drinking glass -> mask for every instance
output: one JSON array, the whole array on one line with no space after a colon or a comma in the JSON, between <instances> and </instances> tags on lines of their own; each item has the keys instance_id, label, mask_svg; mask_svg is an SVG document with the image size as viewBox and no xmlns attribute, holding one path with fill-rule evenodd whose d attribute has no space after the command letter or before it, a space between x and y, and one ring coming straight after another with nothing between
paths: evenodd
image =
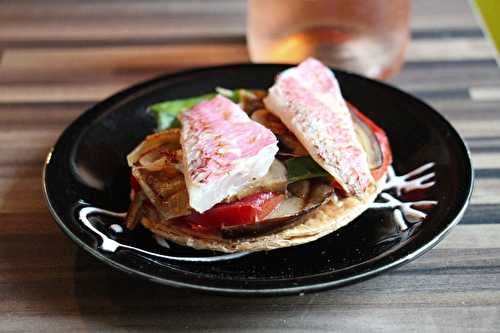
<instances>
[{"instance_id":1,"label":"drinking glass","mask_svg":"<svg viewBox=\"0 0 500 333\"><path fill-rule=\"evenodd\" d=\"M255 62L290 63L297 63L310 56L315 57L330 66L358 73L373 78L386 79L396 74L402 65L405 51L409 38L409 22L410 0L248 0L247 41L251 60Z\"/></svg>"}]
</instances>

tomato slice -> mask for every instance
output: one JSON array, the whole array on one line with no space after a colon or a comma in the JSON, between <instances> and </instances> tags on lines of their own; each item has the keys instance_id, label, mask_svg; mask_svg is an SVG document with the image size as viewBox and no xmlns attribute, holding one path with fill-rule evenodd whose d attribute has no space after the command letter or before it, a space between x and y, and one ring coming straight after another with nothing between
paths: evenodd
<instances>
[{"instance_id":1,"label":"tomato slice","mask_svg":"<svg viewBox=\"0 0 500 333\"><path fill-rule=\"evenodd\" d=\"M371 171L374 178L377 181L386 173L387 169L392 163L392 154L387 136L383 129L378 126L371 120L362 113L353 105L348 102L346 102L351 112L355 113L361 121L362 121L371 129L375 136L381 148L382 153L383 157L383 165L376 169Z\"/></svg>"},{"instance_id":2,"label":"tomato slice","mask_svg":"<svg viewBox=\"0 0 500 333\"><path fill-rule=\"evenodd\" d=\"M203 213L195 213L183 218L190 224L193 229L200 230L217 230L224 226L231 226L249 224L253 224L267 216L277 205L283 201L285 197L283 194L272 192L260 192L246 197L236 202L225 204L219 204Z\"/></svg>"}]
</instances>

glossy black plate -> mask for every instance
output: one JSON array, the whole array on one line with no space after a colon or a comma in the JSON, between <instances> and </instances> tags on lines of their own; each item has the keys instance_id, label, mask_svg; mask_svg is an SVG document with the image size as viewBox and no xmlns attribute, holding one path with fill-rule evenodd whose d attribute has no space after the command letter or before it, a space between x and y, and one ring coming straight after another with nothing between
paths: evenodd
<instances>
[{"instance_id":1,"label":"glossy black plate","mask_svg":"<svg viewBox=\"0 0 500 333\"><path fill-rule=\"evenodd\" d=\"M109 225L117 222L116 218L97 216L88 219L95 229L116 241L141 250L120 247L114 253L101 249L101 238L79 220L80 209L91 206L119 212L125 212L129 204L129 169L124 158L155 126L154 120L147 111L148 106L159 101L188 97L211 92L216 87L265 89L272 84L276 74L288 67L283 65L267 65L243 64L198 69L160 77L131 87L103 101L84 113L65 130L47 158L44 175L44 186L49 208L57 223L68 236L84 249L100 260L125 272L167 285L236 294L292 294L335 287L361 280L414 259L438 243L463 214L472 191L473 173L467 148L458 134L440 114L418 99L385 84L340 71L335 71L345 97L384 129L389 137L394 155L394 168L397 173L405 173L429 162L434 162L435 185L427 189L403 195L399 200L438 200L438 205L426 211L430 214L423 222L410 224L409 229L403 230L395 223L393 210L369 210L349 225L315 242L295 247L247 255L233 260L210 262L187 262L162 258L150 253L180 257L210 257L218 254L208 251L198 251L174 245L169 249L160 246L145 230L117 233L110 230Z\"/></svg>"}]
</instances>

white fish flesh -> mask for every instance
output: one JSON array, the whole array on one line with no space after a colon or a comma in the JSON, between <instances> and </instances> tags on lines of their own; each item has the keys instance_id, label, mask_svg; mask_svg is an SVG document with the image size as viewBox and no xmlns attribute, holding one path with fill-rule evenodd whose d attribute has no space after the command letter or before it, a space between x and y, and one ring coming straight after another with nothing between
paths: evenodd
<instances>
[{"instance_id":1,"label":"white fish flesh","mask_svg":"<svg viewBox=\"0 0 500 333\"><path fill-rule=\"evenodd\" d=\"M366 154L357 138L351 116L345 101L342 96L338 82L331 70L315 59L309 58L297 66L283 71L277 78L275 83L269 90L269 94L264 100L267 109L280 119L304 146L313 159L329 173L349 195L361 195L373 180L368 164Z\"/></svg>"},{"instance_id":2,"label":"white fish flesh","mask_svg":"<svg viewBox=\"0 0 500 333\"><path fill-rule=\"evenodd\" d=\"M252 120L248 116L239 106L223 96L219 95L210 100L203 102L184 112L181 116L182 129L181 134L181 144L183 152L183 163L184 175L189 195L189 201L191 208L201 213L227 198L237 193L252 181L266 175L278 150L276 136L268 129Z\"/></svg>"}]
</instances>

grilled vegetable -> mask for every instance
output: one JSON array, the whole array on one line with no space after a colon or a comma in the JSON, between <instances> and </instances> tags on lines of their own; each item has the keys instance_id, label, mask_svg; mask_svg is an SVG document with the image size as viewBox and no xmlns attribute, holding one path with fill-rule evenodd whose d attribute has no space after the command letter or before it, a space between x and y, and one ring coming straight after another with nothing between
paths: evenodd
<instances>
[{"instance_id":1,"label":"grilled vegetable","mask_svg":"<svg viewBox=\"0 0 500 333\"><path fill-rule=\"evenodd\" d=\"M287 170L285 166L279 160L275 159L271 165L267 174L263 177L257 179L251 182L242 189L236 194L225 201L229 202L237 200L258 192L268 192L285 193L287 188Z\"/></svg>"},{"instance_id":2,"label":"grilled vegetable","mask_svg":"<svg viewBox=\"0 0 500 333\"><path fill-rule=\"evenodd\" d=\"M277 205L283 201L285 195L272 192L261 192L249 196L236 202L225 204L220 204L201 214L197 213L192 214L184 218L190 225L193 229L206 231L215 230L230 226L237 226L253 224L267 216Z\"/></svg>"},{"instance_id":3,"label":"grilled vegetable","mask_svg":"<svg viewBox=\"0 0 500 333\"><path fill-rule=\"evenodd\" d=\"M348 103L348 106L352 114L354 114L358 120L359 119L361 123L365 124L369 131L366 132L371 132L373 136L370 135L370 140L373 146L377 141L376 147L378 145L379 150L375 149L374 151L368 151L368 155L372 154L376 155L371 157L369 155L369 160L378 161L382 160L382 163L373 163L374 165L377 164L376 168L371 168L371 173L375 180L379 180L386 172L388 167L392 164L392 155L390 146L388 138L386 134L383 130L367 117L362 113L352 104ZM375 140L372 138L375 137Z\"/></svg>"},{"instance_id":4,"label":"grilled vegetable","mask_svg":"<svg viewBox=\"0 0 500 333\"><path fill-rule=\"evenodd\" d=\"M274 231L292 224L312 211L332 199L333 191L333 187L320 181L313 181L310 186L310 190L307 196L303 197L291 196L282 202L267 216L265 220L255 222L255 223L224 226L221 229L221 234L226 238L232 238L254 236L263 234Z\"/></svg>"},{"instance_id":5,"label":"grilled vegetable","mask_svg":"<svg viewBox=\"0 0 500 333\"><path fill-rule=\"evenodd\" d=\"M383 156L382 152L381 147L374 133L365 122L360 119L359 115L352 113L352 116L355 130L359 141L363 147L367 155L368 164L371 170L377 169L382 166L383 162Z\"/></svg>"}]
</instances>

